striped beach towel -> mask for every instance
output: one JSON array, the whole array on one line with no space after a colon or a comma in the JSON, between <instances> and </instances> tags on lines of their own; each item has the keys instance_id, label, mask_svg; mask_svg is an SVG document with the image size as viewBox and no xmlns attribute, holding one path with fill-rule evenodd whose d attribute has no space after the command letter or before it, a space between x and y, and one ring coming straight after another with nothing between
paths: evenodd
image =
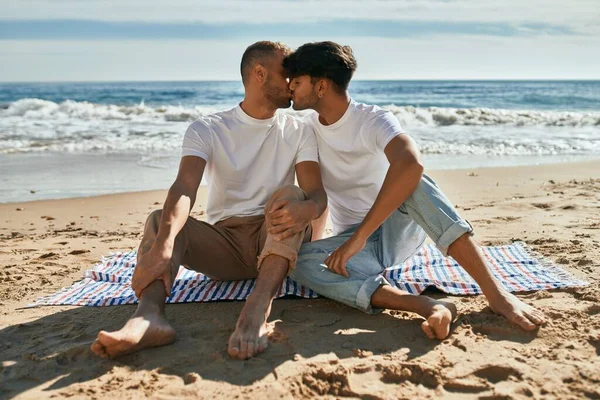
<instances>
[{"instance_id":1,"label":"striped beach towel","mask_svg":"<svg viewBox=\"0 0 600 400\"><path fill-rule=\"evenodd\" d=\"M136 261L136 251L122 253L118 253L104 259L89 271L85 272L83 280L52 295L40 298L30 306L55 305L107 306L138 303L130 284ZM516 242L511 245L481 248L489 264L493 274L510 292L515 292L583 286L588 283L575 278L559 267L542 258L521 242ZM385 270L384 275L390 283L413 294L419 294L427 288L432 286L450 295L470 295L481 294L480 288L470 276L451 258L444 257L433 245L425 245L410 259L403 264ZM254 287L254 280L236 281L214 281L201 274L181 267L176 278L168 303L204 302L222 300L245 300ZM277 298L291 295L306 298L319 297L316 293L287 278L277 292Z\"/></svg>"}]
</instances>

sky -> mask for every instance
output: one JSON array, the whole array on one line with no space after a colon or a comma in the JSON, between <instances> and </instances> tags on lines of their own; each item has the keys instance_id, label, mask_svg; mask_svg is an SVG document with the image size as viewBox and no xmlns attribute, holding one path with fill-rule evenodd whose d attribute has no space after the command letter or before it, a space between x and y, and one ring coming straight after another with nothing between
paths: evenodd
<instances>
[{"instance_id":1,"label":"sky","mask_svg":"<svg viewBox=\"0 0 600 400\"><path fill-rule=\"evenodd\" d=\"M240 57L247 46L258 40L277 40L294 47L310 41L332 40L352 47L359 64L355 79L600 79L600 0L503 0L329 0L325 1L275 0L234 1L220 0L0 0L0 81L73 81L238 80Z\"/></svg>"}]
</instances>

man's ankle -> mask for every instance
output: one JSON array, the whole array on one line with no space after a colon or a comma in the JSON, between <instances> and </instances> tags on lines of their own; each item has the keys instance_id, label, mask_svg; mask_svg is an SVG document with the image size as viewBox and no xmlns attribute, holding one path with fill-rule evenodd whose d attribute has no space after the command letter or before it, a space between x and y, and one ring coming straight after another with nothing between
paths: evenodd
<instances>
[{"instance_id":1,"label":"man's ankle","mask_svg":"<svg viewBox=\"0 0 600 400\"><path fill-rule=\"evenodd\" d=\"M148 315L161 314L164 307L163 305L154 304L147 302L149 303L141 303L140 305L134 314L133 317L142 316Z\"/></svg>"}]
</instances>

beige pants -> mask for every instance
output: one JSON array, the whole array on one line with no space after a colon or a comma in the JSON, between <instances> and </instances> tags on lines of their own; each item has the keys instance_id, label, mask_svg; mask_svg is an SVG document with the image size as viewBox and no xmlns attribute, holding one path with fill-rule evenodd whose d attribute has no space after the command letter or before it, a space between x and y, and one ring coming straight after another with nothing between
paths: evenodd
<instances>
[{"instance_id":1,"label":"beige pants","mask_svg":"<svg viewBox=\"0 0 600 400\"><path fill-rule=\"evenodd\" d=\"M213 279L220 280L239 280L256 278L263 260L269 255L276 255L289 259L289 267L288 272L295 267L298 251L302 243L310 241L312 232L310 224L305 230L280 242L274 241L272 235L267 232L267 222L264 215L243 217L230 217L213 225L190 217L175 240L181 243L181 255L174 255L173 259L178 259L187 268L200 272ZM162 210L155 210L148 218L144 236L140 247L139 254L149 250L154 242L160 221ZM306 200L307 196L303 190L292 184L278 189L271 197L265 207L265 215L274 201L283 200ZM172 273L172 279L176 278Z\"/></svg>"}]
</instances>

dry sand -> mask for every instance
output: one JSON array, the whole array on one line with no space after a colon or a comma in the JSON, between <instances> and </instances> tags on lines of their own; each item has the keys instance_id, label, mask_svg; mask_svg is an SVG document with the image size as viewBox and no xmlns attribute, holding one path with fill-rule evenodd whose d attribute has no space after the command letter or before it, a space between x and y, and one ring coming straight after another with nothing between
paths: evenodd
<instances>
[{"instance_id":1,"label":"dry sand","mask_svg":"<svg viewBox=\"0 0 600 400\"><path fill-rule=\"evenodd\" d=\"M113 361L96 358L88 348L100 329L119 329L136 306L22 308L38 296L49 294L80 279L81 273L111 251L136 248L146 214L162 205L165 191L122 194L90 198L8 204L0 206L0 398L262 398L312 398L316 396L366 398L450 398L475 399L546 398L600 398L600 161L591 163L434 172L430 173L474 226L480 243L494 245L521 239L574 274L591 282L588 287L569 290L521 294L522 299L546 312L549 321L536 332L526 333L508 324L489 310L483 297L452 297L461 314L450 337L442 342L425 339L417 315L399 312L386 312L375 317L326 300L275 300L270 320L272 328L270 348L263 355L245 362L228 359L226 345L243 303L238 302L168 305L166 313L179 334L175 345L151 349ZM195 211L198 216L205 205L205 192L202 188Z\"/></svg>"}]
</instances>

